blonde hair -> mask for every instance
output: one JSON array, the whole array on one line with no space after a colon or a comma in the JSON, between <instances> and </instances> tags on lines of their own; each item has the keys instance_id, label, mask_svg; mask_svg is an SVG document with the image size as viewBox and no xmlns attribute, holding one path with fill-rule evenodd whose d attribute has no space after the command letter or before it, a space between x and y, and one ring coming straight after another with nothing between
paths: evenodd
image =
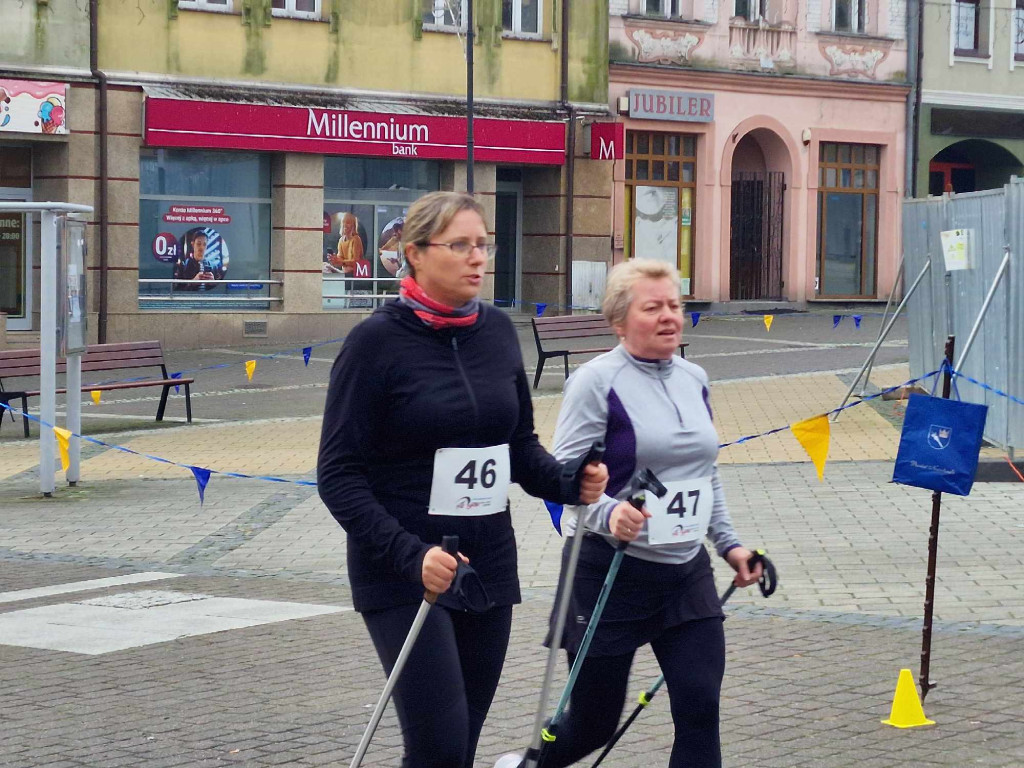
<instances>
[{"instance_id":1,"label":"blonde hair","mask_svg":"<svg viewBox=\"0 0 1024 768\"><path fill-rule=\"evenodd\" d=\"M436 236L447 228L458 213L467 210L475 212L486 222L484 207L473 197L465 193L448 191L430 192L415 201L410 207L406 215L402 233L401 250L403 267L401 274L415 275L414 267L405 257L406 247L411 244L422 250Z\"/></svg>"},{"instance_id":2,"label":"blonde hair","mask_svg":"<svg viewBox=\"0 0 1024 768\"><path fill-rule=\"evenodd\" d=\"M644 278L657 280L666 278L671 280L678 291L679 287L679 279L678 272L665 262L652 259L642 259L638 258L623 262L613 267L608 274L604 298L602 304L602 311L609 324L614 327L621 326L624 322L633 298L632 290L637 280Z\"/></svg>"}]
</instances>

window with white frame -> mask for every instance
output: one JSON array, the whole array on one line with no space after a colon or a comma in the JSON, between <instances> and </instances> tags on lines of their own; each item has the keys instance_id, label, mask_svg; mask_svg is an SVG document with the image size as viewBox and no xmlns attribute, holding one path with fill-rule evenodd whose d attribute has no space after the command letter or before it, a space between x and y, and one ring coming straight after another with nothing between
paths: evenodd
<instances>
[{"instance_id":1,"label":"window with white frame","mask_svg":"<svg viewBox=\"0 0 1024 768\"><path fill-rule=\"evenodd\" d=\"M187 9L220 12L231 12L233 9L233 0L179 0L178 7L183 9Z\"/></svg>"},{"instance_id":2,"label":"window with white frame","mask_svg":"<svg viewBox=\"0 0 1024 768\"><path fill-rule=\"evenodd\" d=\"M503 30L508 33L519 35L539 36L542 31L542 0L502 0L502 18Z\"/></svg>"},{"instance_id":3,"label":"window with white frame","mask_svg":"<svg viewBox=\"0 0 1024 768\"><path fill-rule=\"evenodd\" d=\"M833 0L832 17L832 29L836 32L858 33L862 34L866 32L867 0Z\"/></svg>"},{"instance_id":4,"label":"window with white frame","mask_svg":"<svg viewBox=\"0 0 1024 768\"><path fill-rule=\"evenodd\" d=\"M1024 0L1016 0L1012 27L1013 33L1012 39L1013 45L1014 58L1019 61L1024 61Z\"/></svg>"},{"instance_id":5,"label":"window with white frame","mask_svg":"<svg viewBox=\"0 0 1024 768\"><path fill-rule=\"evenodd\" d=\"M643 0L643 14L649 16L654 16L668 18L685 18L692 15L692 3L684 3L684 0Z\"/></svg>"},{"instance_id":6,"label":"window with white frame","mask_svg":"<svg viewBox=\"0 0 1024 768\"><path fill-rule=\"evenodd\" d=\"M751 22L756 22L767 15L767 0L734 0L734 18L739 17Z\"/></svg>"},{"instance_id":7,"label":"window with white frame","mask_svg":"<svg viewBox=\"0 0 1024 768\"><path fill-rule=\"evenodd\" d=\"M466 29L467 5L468 0L422 0L423 14L422 18L424 28L432 29L461 30Z\"/></svg>"},{"instance_id":8,"label":"window with white frame","mask_svg":"<svg viewBox=\"0 0 1024 768\"><path fill-rule=\"evenodd\" d=\"M272 0L272 15L277 16L313 20L317 20L321 18L321 0Z\"/></svg>"},{"instance_id":9,"label":"window with white frame","mask_svg":"<svg viewBox=\"0 0 1024 768\"><path fill-rule=\"evenodd\" d=\"M953 0L953 22L952 29L954 53L959 56L967 56L984 57L988 56L988 7L984 0Z\"/></svg>"}]
</instances>

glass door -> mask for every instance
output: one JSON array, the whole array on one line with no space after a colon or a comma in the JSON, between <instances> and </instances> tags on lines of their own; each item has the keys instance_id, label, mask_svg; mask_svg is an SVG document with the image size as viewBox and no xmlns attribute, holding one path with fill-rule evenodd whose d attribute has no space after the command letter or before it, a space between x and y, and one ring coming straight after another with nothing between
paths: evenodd
<instances>
[{"instance_id":1,"label":"glass door","mask_svg":"<svg viewBox=\"0 0 1024 768\"><path fill-rule=\"evenodd\" d=\"M32 330L32 306L33 290L31 261L31 219L29 214L0 211L0 312L7 314L7 330ZM27 200L26 190L13 191L0 189L0 202L23 202Z\"/></svg>"}]
</instances>

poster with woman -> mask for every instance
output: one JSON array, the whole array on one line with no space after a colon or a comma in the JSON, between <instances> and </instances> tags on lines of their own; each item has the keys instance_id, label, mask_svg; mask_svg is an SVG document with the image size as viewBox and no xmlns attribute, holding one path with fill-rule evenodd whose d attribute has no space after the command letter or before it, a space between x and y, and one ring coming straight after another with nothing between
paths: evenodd
<instances>
[{"instance_id":1,"label":"poster with woman","mask_svg":"<svg viewBox=\"0 0 1024 768\"><path fill-rule=\"evenodd\" d=\"M634 256L638 258L649 258L663 261L671 265L673 269L678 269L678 240L679 222L678 195L676 187L637 186L635 191Z\"/></svg>"}]
</instances>

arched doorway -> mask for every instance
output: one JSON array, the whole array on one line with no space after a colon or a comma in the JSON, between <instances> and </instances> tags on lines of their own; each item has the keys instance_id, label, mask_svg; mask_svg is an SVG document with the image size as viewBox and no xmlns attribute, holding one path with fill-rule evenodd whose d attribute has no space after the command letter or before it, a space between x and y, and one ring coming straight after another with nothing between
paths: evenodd
<instances>
[{"instance_id":1,"label":"arched doorway","mask_svg":"<svg viewBox=\"0 0 1024 768\"><path fill-rule=\"evenodd\" d=\"M737 144L732 159L730 233L730 299L735 300L779 300L784 298L783 258L784 246L784 210L785 177L779 158L789 156L779 137L767 129L755 129L742 137Z\"/></svg>"},{"instance_id":2,"label":"arched doorway","mask_svg":"<svg viewBox=\"0 0 1024 768\"><path fill-rule=\"evenodd\" d=\"M980 139L967 139L948 146L936 154L929 163L928 194L934 196L949 192L961 193L1000 188L1009 181L1011 176L1022 174L1022 162L1005 148L993 142Z\"/></svg>"}]
</instances>

